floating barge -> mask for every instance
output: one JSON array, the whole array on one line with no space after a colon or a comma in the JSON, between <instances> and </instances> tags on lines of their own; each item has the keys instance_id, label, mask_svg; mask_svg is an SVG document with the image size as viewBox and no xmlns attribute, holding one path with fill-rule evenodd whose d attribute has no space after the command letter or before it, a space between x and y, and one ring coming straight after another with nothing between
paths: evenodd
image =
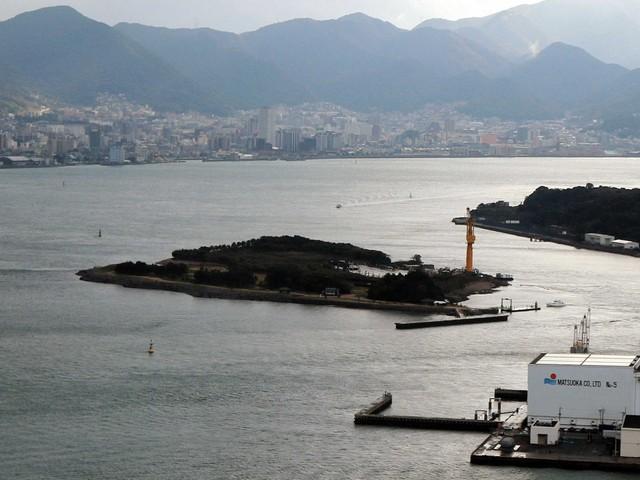
<instances>
[{"instance_id":1,"label":"floating barge","mask_svg":"<svg viewBox=\"0 0 640 480\"><path fill-rule=\"evenodd\" d=\"M447 319L439 320L429 320L414 322L395 322L396 329L409 329L428 328L446 326L464 325L485 323L502 322L508 321L509 315L505 313L506 314L499 314L481 315Z\"/></svg>"},{"instance_id":2,"label":"floating barge","mask_svg":"<svg viewBox=\"0 0 640 480\"><path fill-rule=\"evenodd\" d=\"M383 397L355 415L354 422L358 425L367 425L466 431L486 431L491 432L471 454L470 463L479 465L512 466L624 472L640 472L640 354L628 355L599 355L588 353L550 354L542 353L528 365L528 390L496 388L486 410L476 410L473 418L453 418L379 415L392 404L391 394L386 393ZM518 408L502 411L502 402L520 402Z\"/></svg>"},{"instance_id":3,"label":"floating barge","mask_svg":"<svg viewBox=\"0 0 640 480\"><path fill-rule=\"evenodd\" d=\"M508 435L492 434L471 454L470 463L480 465L507 466L516 466L542 468L558 468L578 470L596 470L626 472L640 472L640 458L614 456L612 442L605 442L596 435L590 436L586 433L573 435L565 440L562 444L551 447L547 446L531 445L529 439L529 435L525 433L520 433L515 435ZM505 448L504 438L509 439Z\"/></svg>"}]
</instances>

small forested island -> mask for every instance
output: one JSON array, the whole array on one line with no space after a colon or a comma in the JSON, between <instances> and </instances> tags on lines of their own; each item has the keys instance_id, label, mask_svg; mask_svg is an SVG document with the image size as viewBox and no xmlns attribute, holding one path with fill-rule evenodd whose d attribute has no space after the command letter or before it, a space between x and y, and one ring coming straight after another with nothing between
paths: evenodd
<instances>
[{"instance_id":1,"label":"small forested island","mask_svg":"<svg viewBox=\"0 0 640 480\"><path fill-rule=\"evenodd\" d=\"M474 219L476 226L527 237L536 240L549 241L571 245L577 247L640 256L638 245L640 241L640 189L629 189L604 186L594 187L591 183L587 185L564 189L552 189L542 186L526 197L522 204L513 207L502 201L481 204L470 213Z\"/></svg>"},{"instance_id":2,"label":"small forested island","mask_svg":"<svg viewBox=\"0 0 640 480\"><path fill-rule=\"evenodd\" d=\"M184 249L173 251L172 258L153 264L129 261L118 264L78 271L81 280L118 284L126 287L171 290L202 297L257 300L416 312L434 312L454 314L486 313L455 305L472 294L489 292L508 282L488 275L447 269L435 270L432 265L424 264L419 254L407 261L393 263L385 252L361 248L347 243L333 243L296 236L265 236L260 238L226 245L206 246L194 249Z\"/></svg>"}]
</instances>

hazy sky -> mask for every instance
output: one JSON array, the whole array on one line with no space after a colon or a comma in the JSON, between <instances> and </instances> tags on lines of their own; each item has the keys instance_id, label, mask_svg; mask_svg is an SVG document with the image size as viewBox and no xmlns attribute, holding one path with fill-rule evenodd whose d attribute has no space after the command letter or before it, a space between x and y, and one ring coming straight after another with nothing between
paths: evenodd
<instances>
[{"instance_id":1,"label":"hazy sky","mask_svg":"<svg viewBox=\"0 0 640 480\"><path fill-rule=\"evenodd\" d=\"M454 19L472 16L481 16L524 3L536 3L541 0L0 0L0 20L10 18L22 12L53 5L70 5L89 17L110 24L124 21L171 27L206 27L235 32L250 31L265 25L294 18L307 17L318 19L334 18L358 11L389 21L402 28L411 28L425 19L436 17Z\"/></svg>"}]
</instances>

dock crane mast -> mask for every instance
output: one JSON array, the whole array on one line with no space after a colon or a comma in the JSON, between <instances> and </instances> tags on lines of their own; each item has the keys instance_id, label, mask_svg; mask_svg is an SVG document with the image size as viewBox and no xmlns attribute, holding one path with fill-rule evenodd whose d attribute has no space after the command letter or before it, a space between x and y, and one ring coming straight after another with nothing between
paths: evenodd
<instances>
[{"instance_id":1,"label":"dock crane mast","mask_svg":"<svg viewBox=\"0 0 640 480\"><path fill-rule=\"evenodd\" d=\"M466 258L466 263L465 270L468 272L472 272L474 268L473 265L473 245L476 239L474 231L474 221L469 208L467 208L466 218L467 216L466 225L467 229L466 238L467 243Z\"/></svg>"},{"instance_id":2,"label":"dock crane mast","mask_svg":"<svg viewBox=\"0 0 640 480\"><path fill-rule=\"evenodd\" d=\"M587 313L583 318L579 325L574 325L574 339L572 347L570 349L570 353L589 353L591 321L591 309L589 306Z\"/></svg>"}]
</instances>

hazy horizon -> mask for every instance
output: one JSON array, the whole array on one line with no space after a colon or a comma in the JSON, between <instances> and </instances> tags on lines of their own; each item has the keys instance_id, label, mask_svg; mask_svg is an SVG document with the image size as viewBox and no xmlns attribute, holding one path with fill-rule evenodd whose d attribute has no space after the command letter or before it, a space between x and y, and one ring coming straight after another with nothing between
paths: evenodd
<instances>
[{"instance_id":1,"label":"hazy horizon","mask_svg":"<svg viewBox=\"0 0 640 480\"><path fill-rule=\"evenodd\" d=\"M207 28L238 33L256 30L264 26L297 18L311 18L319 20L331 19L358 12L390 22L401 28L410 29L429 18L443 18L451 20L476 16L486 16L518 5L539 3L540 0L404 0L391 3L384 0L329 0L320 3L309 0L279 0L272 2L267 9L262 0L244 0L238 3L225 0L184 0L178 4L170 0L113 0L106 2L99 0L3 0L3 7L0 13L0 22L22 13L50 6L65 5L72 7L90 18L112 25L123 22L128 22L172 28Z\"/></svg>"}]
</instances>

